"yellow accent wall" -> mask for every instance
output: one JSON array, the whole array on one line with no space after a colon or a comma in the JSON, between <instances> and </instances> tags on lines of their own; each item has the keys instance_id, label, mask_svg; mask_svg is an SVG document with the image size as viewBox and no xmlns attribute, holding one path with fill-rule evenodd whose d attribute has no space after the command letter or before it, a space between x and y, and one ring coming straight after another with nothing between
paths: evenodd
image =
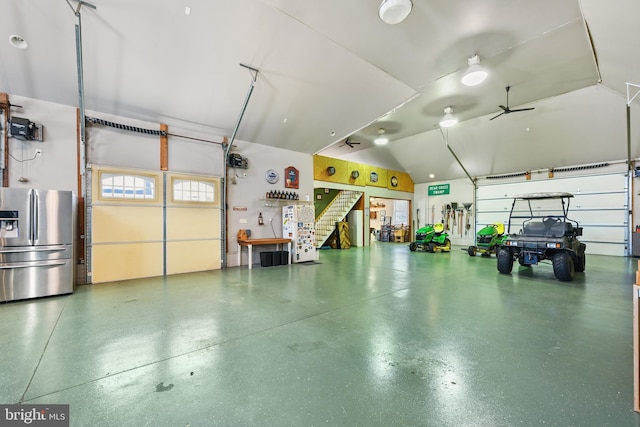
<instances>
[{"instance_id":1,"label":"yellow accent wall","mask_svg":"<svg viewBox=\"0 0 640 427\"><path fill-rule=\"evenodd\" d=\"M318 155L314 155L314 180L352 185L361 186L371 186L406 192L414 192L414 184L409 174L405 172L390 170L369 165L332 158ZM371 182L371 172L376 172L378 178L377 182ZM394 187L391 183L391 176L395 176L398 180L398 185ZM355 170L359 171L359 177L353 180L351 173ZM329 175L328 170L329 166L335 168L335 174Z\"/></svg>"}]
</instances>

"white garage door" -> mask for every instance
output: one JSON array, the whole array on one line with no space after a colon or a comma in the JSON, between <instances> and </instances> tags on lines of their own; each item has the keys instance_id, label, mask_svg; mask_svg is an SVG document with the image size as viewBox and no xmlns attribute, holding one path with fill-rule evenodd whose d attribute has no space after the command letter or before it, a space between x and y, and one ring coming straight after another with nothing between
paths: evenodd
<instances>
[{"instance_id":1,"label":"white garage door","mask_svg":"<svg viewBox=\"0 0 640 427\"><path fill-rule=\"evenodd\" d=\"M517 194L540 192L568 192L574 195L570 203L569 219L578 221L583 228L583 235L580 240L587 244L587 253L607 255L626 256L628 247L629 213L628 179L625 173L615 173L576 177L563 177L544 180L509 183L479 185L476 194L476 205L477 209L476 226L478 230L485 225L499 222L507 224L513 196Z\"/></svg>"}]
</instances>

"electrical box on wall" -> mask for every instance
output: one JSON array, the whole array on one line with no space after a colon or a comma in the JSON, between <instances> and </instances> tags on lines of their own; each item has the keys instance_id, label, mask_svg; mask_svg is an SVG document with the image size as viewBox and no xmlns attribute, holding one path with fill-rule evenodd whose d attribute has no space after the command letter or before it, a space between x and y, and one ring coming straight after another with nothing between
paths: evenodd
<instances>
[{"instance_id":1,"label":"electrical box on wall","mask_svg":"<svg viewBox=\"0 0 640 427\"><path fill-rule=\"evenodd\" d=\"M241 155L234 153L230 154L229 155L227 161L228 166L235 168L249 169L248 168L248 159L241 156Z\"/></svg>"},{"instance_id":2,"label":"electrical box on wall","mask_svg":"<svg viewBox=\"0 0 640 427\"><path fill-rule=\"evenodd\" d=\"M29 119L17 117L12 117L9 125L10 135L13 138L25 141L43 141L43 126L32 122Z\"/></svg>"}]
</instances>

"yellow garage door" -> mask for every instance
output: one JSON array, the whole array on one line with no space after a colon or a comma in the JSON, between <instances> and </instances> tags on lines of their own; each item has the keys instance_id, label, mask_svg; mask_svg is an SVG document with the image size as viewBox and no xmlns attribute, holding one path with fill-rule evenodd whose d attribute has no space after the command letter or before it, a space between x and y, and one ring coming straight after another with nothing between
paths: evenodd
<instances>
[{"instance_id":1,"label":"yellow garage door","mask_svg":"<svg viewBox=\"0 0 640 427\"><path fill-rule=\"evenodd\" d=\"M88 241L89 283L97 283L221 268L220 180L216 177L167 173L95 166L90 167L91 195L88 207L89 237Z\"/></svg>"}]
</instances>

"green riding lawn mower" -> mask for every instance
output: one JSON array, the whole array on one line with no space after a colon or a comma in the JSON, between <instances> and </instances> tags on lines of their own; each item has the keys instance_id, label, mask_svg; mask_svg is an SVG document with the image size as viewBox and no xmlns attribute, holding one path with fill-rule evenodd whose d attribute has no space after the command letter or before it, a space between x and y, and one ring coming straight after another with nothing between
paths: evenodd
<instances>
[{"instance_id":1,"label":"green riding lawn mower","mask_svg":"<svg viewBox=\"0 0 640 427\"><path fill-rule=\"evenodd\" d=\"M504 224L500 223L494 223L486 226L479 230L476 236L476 245L470 246L467 251L470 256L474 256L478 253L485 257L489 257L497 251L506 239L507 237L504 232Z\"/></svg>"},{"instance_id":2,"label":"green riding lawn mower","mask_svg":"<svg viewBox=\"0 0 640 427\"><path fill-rule=\"evenodd\" d=\"M451 243L448 237L448 233L444 232L444 223L437 223L433 225L427 225L417 230L415 240L409 244L409 249L413 252L420 248L424 251L432 252L450 252L451 248Z\"/></svg>"}]
</instances>

